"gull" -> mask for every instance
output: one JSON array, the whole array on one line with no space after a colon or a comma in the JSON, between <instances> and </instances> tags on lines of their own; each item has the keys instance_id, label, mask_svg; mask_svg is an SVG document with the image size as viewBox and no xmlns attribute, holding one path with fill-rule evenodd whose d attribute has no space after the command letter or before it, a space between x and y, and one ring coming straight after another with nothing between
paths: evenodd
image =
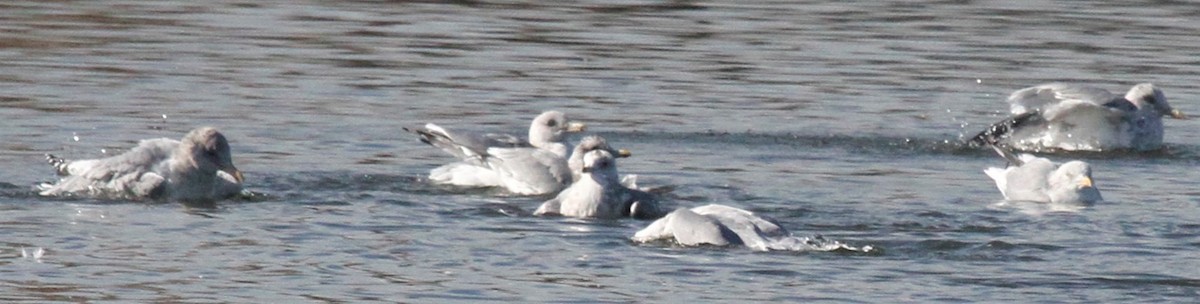
<instances>
[{"instance_id":1,"label":"gull","mask_svg":"<svg viewBox=\"0 0 1200 304\"><path fill-rule=\"evenodd\" d=\"M711 204L690 209L680 208L653 222L645 228L635 233L631 240L638 243L646 243L661 240L670 240L680 245L689 246L711 245L716 246L743 246L758 251L804 251L808 250L827 251L874 252L873 246L852 247L835 240L830 240L818 235L814 237L801 237L795 236L781 226L775 220L760 216L751 211L719 204Z\"/></svg>"},{"instance_id":2,"label":"gull","mask_svg":"<svg viewBox=\"0 0 1200 304\"><path fill-rule=\"evenodd\" d=\"M1119 96L1102 89L1088 86L1057 83L1051 83L1018 90L1007 98L1012 116L994 124L973 138L971 142L982 144L986 141L1000 142L1004 145L1022 151L1060 150L1081 151L1099 151L1115 149L1131 149L1137 151L1155 150L1160 148L1164 134L1162 116L1180 119L1187 118L1182 112L1171 107L1161 90L1150 83L1144 83L1133 86L1124 96Z\"/></svg>"},{"instance_id":3,"label":"gull","mask_svg":"<svg viewBox=\"0 0 1200 304\"><path fill-rule=\"evenodd\" d=\"M232 164L230 148L225 136L212 127L202 127L190 131L180 140L165 138L141 140L136 147L124 153L107 158L69 161L50 155L46 155L61 177L57 183L39 185L40 196L79 196L99 198L140 200L144 199L178 201L188 203L209 203L235 195L242 190L243 174Z\"/></svg>"},{"instance_id":4,"label":"gull","mask_svg":"<svg viewBox=\"0 0 1200 304\"><path fill-rule=\"evenodd\" d=\"M664 239L672 239L683 246L712 245L720 246L741 245L758 250L767 250L770 238L788 237L789 232L773 220L757 216L752 212L746 210L719 204L711 204L690 209L680 208L657 220L638 232L632 237L633 241L641 243Z\"/></svg>"},{"instance_id":5,"label":"gull","mask_svg":"<svg viewBox=\"0 0 1200 304\"><path fill-rule=\"evenodd\" d=\"M984 170L985 174L994 180L997 187L1007 201L1025 201L1066 205L1090 205L1103 200L1101 195L1092 178L1092 169L1088 163L1076 160L1061 164L1029 154L1016 155L1004 148L991 143L991 147L1004 158L1009 161L1009 166L1005 168L991 167Z\"/></svg>"},{"instance_id":6,"label":"gull","mask_svg":"<svg viewBox=\"0 0 1200 304\"><path fill-rule=\"evenodd\" d=\"M657 202L653 195L643 191L627 188L619 180L615 157L608 150L592 150L583 156L582 177L561 192L556 197L545 202L535 211L533 215L558 215L570 217L612 219L624 217L632 217L642 219L651 219L661 217Z\"/></svg>"},{"instance_id":7,"label":"gull","mask_svg":"<svg viewBox=\"0 0 1200 304\"><path fill-rule=\"evenodd\" d=\"M432 169L428 178L434 183L468 187L498 187L519 195L539 195L557 192L571 182L571 173L567 163L568 147L564 141L567 133L582 132L586 127L581 123L569 122L565 114L558 111L548 111L539 115L531 122L527 142L513 135L490 133L483 134L462 132L453 132L435 124L430 123L419 129L404 129L417 134L423 142L439 148L460 159L456 162Z\"/></svg>"}]
</instances>

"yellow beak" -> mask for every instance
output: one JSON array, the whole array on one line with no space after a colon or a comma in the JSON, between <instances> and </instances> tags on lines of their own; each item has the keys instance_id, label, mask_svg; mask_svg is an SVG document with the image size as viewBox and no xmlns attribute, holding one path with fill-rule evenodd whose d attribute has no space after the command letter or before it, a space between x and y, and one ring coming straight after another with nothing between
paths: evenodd
<instances>
[{"instance_id":1,"label":"yellow beak","mask_svg":"<svg viewBox=\"0 0 1200 304\"><path fill-rule=\"evenodd\" d=\"M1080 181L1080 185L1082 188L1086 188L1093 187L1093 180L1089 177L1085 177Z\"/></svg>"},{"instance_id":2,"label":"yellow beak","mask_svg":"<svg viewBox=\"0 0 1200 304\"><path fill-rule=\"evenodd\" d=\"M1177 119L1186 119L1188 118L1186 114L1185 114L1181 111L1180 110L1172 109L1170 113L1170 117Z\"/></svg>"},{"instance_id":3,"label":"yellow beak","mask_svg":"<svg viewBox=\"0 0 1200 304\"><path fill-rule=\"evenodd\" d=\"M630 150L624 149L619 149L618 152L618 157L623 157L621 158L633 156L632 155L632 153Z\"/></svg>"},{"instance_id":4,"label":"yellow beak","mask_svg":"<svg viewBox=\"0 0 1200 304\"><path fill-rule=\"evenodd\" d=\"M586 130L586 126L584 123L572 122L570 123L569 123L567 128L567 132L572 133L582 132Z\"/></svg>"}]
</instances>

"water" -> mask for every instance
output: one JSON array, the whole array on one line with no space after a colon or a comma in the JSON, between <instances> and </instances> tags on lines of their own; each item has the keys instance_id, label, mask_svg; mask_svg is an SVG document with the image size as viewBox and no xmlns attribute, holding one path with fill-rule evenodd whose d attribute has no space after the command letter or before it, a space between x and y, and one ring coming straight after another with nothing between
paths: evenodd
<instances>
[{"instance_id":1,"label":"water","mask_svg":"<svg viewBox=\"0 0 1200 304\"><path fill-rule=\"evenodd\" d=\"M1054 1L1012 3L840 1L707 3L703 2L601 1L554 4L465 1L451 4L374 1L127 1L9 1L0 9L0 186L0 301L235 302L401 302L496 301L529 302L727 302L743 300L849 302L1195 302L1200 284L1194 252L1200 245L1195 163L1200 160L1196 120L1167 120L1166 150L1147 154L1076 154L1051 157L1089 159L1107 202L1083 210L1057 211L1034 205L999 204L1000 194L980 170L1003 163L995 155L957 144L960 137L1000 118L1008 92L1045 81L1073 81L1122 91L1137 82L1155 82L1177 108L1196 114L1199 7L1185 2L1129 1L1112 4ZM470 128L522 130L529 119L546 108L566 111L635 156L621 161L621 172L639 174L643 185L674 187L665 200L675 206L730 204L774 217L799 236L821 236L875 252L755 252L738 248L685 248L632 244L627 238L648 222L539 218L528 215L544 199L455 192L423 182L428 170L451 159L399 129L431 121ZM118 153L145 137L178 137L198 124L217 126L231 139L235 160L259 198L228 202L213 211L169 204L42 198L32 194L32 184L54 179L42 153L79 158Z\"/></svg>"}]
</instances>

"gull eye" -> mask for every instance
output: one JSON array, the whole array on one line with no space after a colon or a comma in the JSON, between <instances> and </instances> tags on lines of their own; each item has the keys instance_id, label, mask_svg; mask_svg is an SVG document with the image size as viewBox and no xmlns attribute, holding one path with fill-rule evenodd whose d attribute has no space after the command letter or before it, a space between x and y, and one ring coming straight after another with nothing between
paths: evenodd
<instances>
[{"instance_id":1,"label":"gull eye","mask_svg":"<svg viewBox=\"0 0 1200 304\"><path fill-rule=\"evenodd\" d=\"M202 155L202 157L209 159L213 161L218 161L220 158L215 150L205 150Z\"/></svg>"},{"instance_id":2,"label":"gull eye","mask_svg":"<svg viewBox=\"0 0 1200 304\"><path fill-rule=\"evenodd\" d=\"M545 124L549 127L555 127L559 124L558 123L557 121L552 119L553 120L550 120Z\"/></svg>"},{"instance_id":3,"label":"gull eye","mask_svg":"<svg viewBox=\"0 0 1200 304\"><path fill-rule=\"evenodd\" d=\"M1157 100L1154 96L1147 96L1143 98L1143 101L1150 104L1154 104L1158 101Z\"/></svg>"}]
</instances>

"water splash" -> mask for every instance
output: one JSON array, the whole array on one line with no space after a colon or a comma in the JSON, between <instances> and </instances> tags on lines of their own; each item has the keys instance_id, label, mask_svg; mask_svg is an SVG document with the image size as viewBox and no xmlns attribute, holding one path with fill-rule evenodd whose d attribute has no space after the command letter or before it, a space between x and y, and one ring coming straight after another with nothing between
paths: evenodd
<instances>
[{"instance_id":1,"label":"water splash","mask_svg":"<svg viewBox=\"0 0 1200 304\"><path fill-rule=\"evenodd\" d=\"M758 249L762 251L799 251L797 252L810 251L840 252L873 253L877 251L872 245L866 245L859 247L855 247L836 240L828 239L820 235L812 236L787 236L766 242L766 248Z\"/></svg>"},{"instance_id":2,"label":"water splash","mask_svg":"<svg viewBox=\"0 0 1200 304\"><path fill-rule=\"evenodd\" d=\"M38 263L43 263L42 258L46 252L43 247L29 248L21 247L21 257L27 259L32 259Z\"/></svg>"}]
</instances>

